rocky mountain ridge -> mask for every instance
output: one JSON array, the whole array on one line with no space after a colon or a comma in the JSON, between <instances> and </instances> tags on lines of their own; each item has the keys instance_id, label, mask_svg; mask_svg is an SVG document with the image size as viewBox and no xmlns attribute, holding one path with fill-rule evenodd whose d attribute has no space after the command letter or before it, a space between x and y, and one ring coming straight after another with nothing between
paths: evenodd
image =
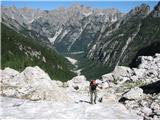
<instances>
[{"instance_id":1,"label":"rocky mountain ridge","mask_svg":"<svg viewBox=\"0 0 160 120\"><path fill-rule=\"evenodd\" d=\"M97 32L101 30L102 26L104 29L109 24L116 21L117 20L123 16L124 14L119 11L115 9L94 9L77 4L73 4L70 8L60 8L53 10L47 11L43 11L38 9L34 10L35 9L26 8L18 9L14 7L2 7L2 22L6 23L11 26L13 26L19 30L24 32L25 31L33 31L41 36L45 37L45 39L55 45L56 48L60 51L80 51L86 49L87 45L93 40ZM38 37L37 35L35 36L31 35L31 33L28 33L28 35L34 37ZM21 29L25 28L25 30ZM77 47L78 45L78 49L76 49Z\"/></svg>"},{"instance_id":2,"label":"rocky mountain ridge","mask_svg":"<svg viewBox=\"0 0 160 120\"><path fill-rule=\"evenodd\" d=\"M111 72L117 65L121 66L121 65L125 66L136 67L139 61L136 61L138 56L145 55L153 55L156 53L160 53L160 38L159 34L160 30L159 15L159 2L151 12L149 6L145 4L136 7L126 14L124 14L119 11L115 9L93 9L82 5L76 4L68 8L60 8L48 11L37 10L33 10L32 15L30 14L32 10L27 8L19 9L14 7L8 8L2 7L2 22L17 30L21 33L41 41L43 44L47 44L49 47L57 49L60 53L82 52L81 58L76 56L78 61L82 61L82 64L83 68L76 68L81 69L82 73L86 75L88 79L97 78L107 72ZM89 61L87 65L83 62L84 61ZM28 22L23 18L27 17ZM92 72L97 74L92 76Z\"/></svg>"},{"instance_id":3,"label":"rocky mountain ridge","mask_svg":"<svg viewBox=\"0 0 160 120\"><path fill-rule=\"evenodd\" d=\"M157 11L156 8L152 11L150 13L150 8L147 4L142 4L142 5L131 10L131 11L118 21L110 25L110 27L105 29L105 31L97 36L97 38L91 45L88 50L88 58L89 58L95 61L99 61L107 66L112 69L113 69L118 65L129 66L130 64L131 68L137 58L141 55L152 55L160 52L159 47L160 43L159 28L160 24L159 19L160 21L160 16L155 16L155 11ZM159 2L158 5L156 6L159 6Z\"/></svg>"}]
</instances>

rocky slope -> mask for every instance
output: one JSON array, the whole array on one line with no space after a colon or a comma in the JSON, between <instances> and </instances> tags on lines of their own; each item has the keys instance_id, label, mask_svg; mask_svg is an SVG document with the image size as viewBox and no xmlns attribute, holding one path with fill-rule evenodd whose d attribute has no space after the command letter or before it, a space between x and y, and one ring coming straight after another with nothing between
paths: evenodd
<instances>
[{"instance_id":1,"label":"rocky slope","mask_svg":"<svg viewBox=\"0 0 160 120\"><path fill-rule=\"evenodd\" d=\"M44 38L46 39L42 41L48 41L48 40L53 44L54 44L58 51L64 52L71 51L78 51L85 50L90 42L94 39L98 31L99 32L104 30L101 28L105 28L109 24L116 21L123 16L123 13L122 13L115 9L94 9L77 4L73 4L70 8L60 8L53 10L48 11L44 11L36 9L36 10L28 8L17 9L16 7L2 7L2 22L3 22L9 25L18 29L19 31L24 32L29 36L37 38L41 38L35 34L38 34ZM34 34L30 33L34 32Z\"/></svg>"},{"instance_id":2,"label":"rocky slope","mask_svg":"<svg viewBox=\"0 0 160 120\"><path fill-rule=\"evenodd\" d=\"M139 68L133 68L131 69L126 67L118 66L117 66L113 72L102 76L103 82L106 83L107 88L109 85L110 87L107 91L117 95L119 99L119 102L123 103L129 110L134 112L141 116L145 119L157 120L160 119L160 70L160 65L159 67L160 59L160 54L156 54L156 55L152 57L150 56L146 56L140 57L142 63L137 67Z\"/></svg>"},{"instance_id":3,"label":"rocky slope","mask_svg":"<svg viewBox=\"0 0 160 120\"><path fill-rule=\"evenodd\" d=\"M131 10L131 11L122 18L105 29L103 33L99 34L96 39L97 40L91 43L87 57L94 60L99 61L107 66L111 69L113 69L118 65L136 67L135 62L136 64L136 59L141 55L153 55L160 52L160 22L160 15L159 17L160 12L158 8L159 8L159 2L152 12L150 12L150 8L148 5L144 4Z\"/></svg>"}]
</instances>

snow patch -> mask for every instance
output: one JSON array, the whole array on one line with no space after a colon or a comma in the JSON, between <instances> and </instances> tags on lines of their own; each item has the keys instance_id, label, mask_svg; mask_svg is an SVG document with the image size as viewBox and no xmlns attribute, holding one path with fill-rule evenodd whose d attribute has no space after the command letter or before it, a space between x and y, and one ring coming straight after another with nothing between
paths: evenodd
<instances>
[{"instance_id":1,"label":"snow patch","mask_svg":"<svg viewBox=\"0 0 160 120\"><path fill-rule=\"evenodd\" d=\"M84 53L84 51L78 51L76 52L71 52L69 53L75 55Z\"/></svg>"},{"instance_id":2,"label":"snow patch","mask_svg":"<svg viewBox=\"0 0 160 120\"><path fill-rule=\"evenodd\" d=\"M77 60L70 57L64 57L74 65L77 63Z\"/></svg>"},{"instance_id":3,"label":"snow patch","mask_svg":"<svg viewBox=\"0 0 160 120\"><path fill-rule=\"evenodd\" d=\"M134 114L129 113L126 109L122 104L114 103L101 104L91 105L86 102L82 102L88 99L90 98L88 96L84 97L83 95L75 94L76 96L73 97L79 97L82 101L81 103L65 104L60 102L44 101L32 101L19 99L6 97L0 97L1 101L0 100L1 106L0 111L2 111L1 114L1 119L68 119L72 120L77 119L100 119L98 120L107 119L141 119Z\"/></svg>"},{"instance_id":4,"label":"snow patch","mask_svg":"<svg viewBox=\"0 0 160 120\"><path fill-rule=\"evenodd\" d=\"M48 38L53 45L55 41L62 31L62 27L61 29L58 30L60 31L56 31L55 36L54 34L53 38Z\"/></svg>"},{"instance_id":5,"label":"snow patch","mask_svg":"<svg viewBox=\"0 0 160 120\"><path fill-rule=\"evenodd\" d=\"M86 17L92 14L92 10L91 12L85 13L82 14L86 16L84 17Z\"/></svg>"}]
</instances>

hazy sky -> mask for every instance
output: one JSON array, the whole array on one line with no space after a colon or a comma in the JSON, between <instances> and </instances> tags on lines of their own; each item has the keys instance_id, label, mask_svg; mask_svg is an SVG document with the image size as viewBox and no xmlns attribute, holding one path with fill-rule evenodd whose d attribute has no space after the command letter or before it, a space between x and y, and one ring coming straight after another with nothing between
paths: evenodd
<instances>
[{"instance_id":1,"label":"hazy sky","mask_svg":"<svg viewBox=\"0 0 160 120\"><path fill-rule=\"evenodd\" d=\"M13 6L13 5L19 8L26 7L35 8L39 8L44 10L48 10L55 9L59 7L63 7L67 8L74 4L79 3L79 4L93 8L116 8L123 12L128 12L128 11L136 6L141 5L139 4L145 3L149 5L150 5L151 9L158 3L158 0L146 1L137 1L139 0L129 1L125 0L121 1L120 0L114 1L116 0L110 1L104 1L106 0L100 1L92 0L87 1L83 0L79 1L78 0L72 1L67 0L69 1L61 0L58 1L54 0L55 1L47 0L46 1L40 0L30 0L26 1L22 0L14 1L16 0L1 0L2 2L0 3L4 6Z\"/></svg>"}]
</instances>

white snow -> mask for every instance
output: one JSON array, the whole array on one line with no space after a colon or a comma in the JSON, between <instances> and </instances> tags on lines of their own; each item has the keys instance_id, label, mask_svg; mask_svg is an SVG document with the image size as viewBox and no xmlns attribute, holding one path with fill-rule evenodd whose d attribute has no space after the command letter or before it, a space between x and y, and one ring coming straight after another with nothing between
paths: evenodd
<instances>
[{"instance_id":1,"label":"white snow","mask_svg":"<svg viewBox=\"0 0 160 120\"><path fill-rule=\"evenodd\" d=\"M78 76L82 74L81 73L82 69L77 69L79 70L74 71Z\"/></svg>"},{"instance_id":2,"label":"white snow","mask_svg":"<svg viewBox=\"0 0 160 120\"><path fill-rule=\"evenodd\" d=\"M78 51L76 52L70 52L70 54L72 54L76 55L77 54L81 54L85 52L83 51Z\"/></svg>"},{"instance_id":3,"label":"white snow","mask_svg":"<svg viewBox=\"0 0 160 120\"><path fill-rule=\"evenodd\" d=\"M51 39L50 37L47 39L51 40L49 41L54 44L54 43L56 39L60 34L62 32L62 28L61 27L58 31L57 30L55 34Z\"/></svg>"},{"instance_id":4,"label":"white snow","mask_svg":"<svg viewBox=\"0 0 160 120\"><path fill-rule=\"evenodd\" d=\"M73 98L79 97L79 99L81 102L69 104L65 104L60 102L44 101L32 101L19 99L6 97L0 97L1 101L0 100L1 106L0 110L1 112L1 119L138 119L138 117L128 112L125 107L121 104L115 103L105 103L107 104L100 103L93 105L87 103L89 98L88 96L79 96L77 95Z\"/></svg>"},{"instance_id":5,"label":"white snow","mask_svg":"<svg viewBox=\"0 0 160 120\"><path fill-rule=\"evenodd\" d=\"M71 62L74 66L77 62L77 60L70 57L65 57L69 62L70 60L70 64Z\"/></svg>"},{"instance_id":6,"label":"white snow","mask_svg":"<svg viewBox=\"0 0 160 120\"><path fill-rule=\"evenodd\" d=\"M115 16L113 16L111 20L112 23L117 21L117 17Z\"/></svg>"},{"instance_id":7,"label":"white snow","mask_svg":"<svg viewBox=\"0 0 160 120\"><path fill-rule=\"evenodd\" d=\"M83 13L86 17L92 14L92 10L91 12L85 13L86 12Z\"/></svg>"},{"instance_id":8,"label":"white snow","mask_svg":"<svg viewBox=\"0 0 160 120\"><path fill-rule=\"evenodd\" d=\"M61 42L64 37L66 36L69 31L65 30L66 31L62 32L61 39L57 42Z\"/></svg>"}]
</instances>

